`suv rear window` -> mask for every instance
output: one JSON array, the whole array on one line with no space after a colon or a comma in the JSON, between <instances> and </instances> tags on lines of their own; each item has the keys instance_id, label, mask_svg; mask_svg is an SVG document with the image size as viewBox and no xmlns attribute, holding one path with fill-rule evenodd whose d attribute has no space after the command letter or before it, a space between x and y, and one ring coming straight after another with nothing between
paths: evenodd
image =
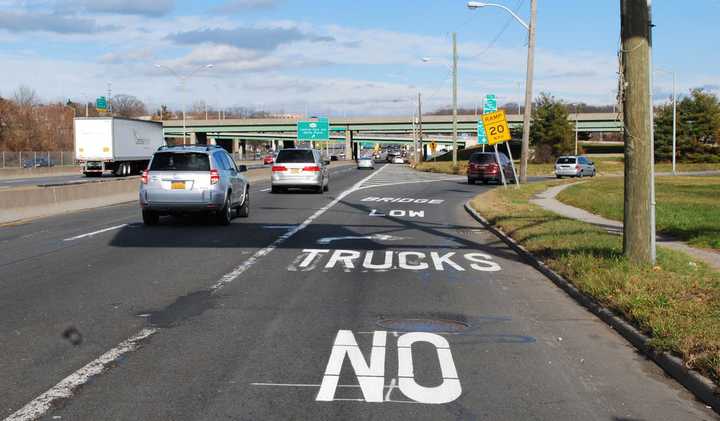
<instances>
[{"instance_id":1,"label":"suv rear window","mask_svg":"<svg viewBox=\"0 0 720 421\"><path fill-rule=\"evenodd\" d=\"M276 163L314 163L315 161L313 153L311 150L281 150L278 155L276 159Z\"/></svg>"},{"instance_id":2,"label":"suv rear window","mask_svg":"<svg viewBox=\"0 0 720 421\"><path fill-rule=\"evenodd\" d=\"M576 158L572 157L562 157L558 159L556 163L559 164L575 164L576 162Z\"/></svg>"},{"instance_id":3,"label":"suv rear window","mask_svg":"<svg viewBox=\"0 0 720 421\"><path fill-rule=\"evenodd\" d=\"M210 164L207 154L199 153L182 153L163 152L154 154L150 169L152 171L210 171Z\"/></svg>"},{"instance_id":4,"label":"suv rear window","mask_svg":"<svg viewBox=\"0 0 720 421\"><path fill-rule=\"evenodd\" d=\"M477 164L485 164L494 163L496 162L495 157L494 155L485 153L481 153L479 154L472 154L470 157L470 162Z\"/></svg>"}]
</instances>

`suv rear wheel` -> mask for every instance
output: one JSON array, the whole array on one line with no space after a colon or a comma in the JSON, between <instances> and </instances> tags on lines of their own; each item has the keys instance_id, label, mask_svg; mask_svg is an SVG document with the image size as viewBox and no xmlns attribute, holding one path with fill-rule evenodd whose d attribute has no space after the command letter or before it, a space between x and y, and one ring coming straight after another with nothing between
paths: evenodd
<instances>
[{"instance_id":1,"label":"suv rear wheel","mask_svg":"<svg viewBox=\"0 0 720 421\"><path fill-rule=\"evenodd\" d=\"M243 203L238 209L238 216L244 218L249 217L249 213L250 211L249 207L250 203L250 194L248 189L246 189L244 202Z\"/></svg>"},{"instance_id":2,"label":"suv rear wheel","mask_svg":"<svg viewBox=\"0 0 720 421\"><path fill-rule=\"evenodd\" d=\"M215 216L216 218L216 222L220 225L228 225L231 223L233 210L230 203L230 194L228 193L226 200L224 204L223 208L218 211Z\"/></svg>"}]
</instances>

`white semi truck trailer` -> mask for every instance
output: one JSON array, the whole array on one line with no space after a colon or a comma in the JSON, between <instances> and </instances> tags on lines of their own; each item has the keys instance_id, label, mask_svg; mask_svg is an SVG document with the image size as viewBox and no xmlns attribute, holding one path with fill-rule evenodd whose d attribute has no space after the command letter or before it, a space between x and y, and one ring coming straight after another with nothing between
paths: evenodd
<instances>
[{"instance_id":1,"label":"white semi truck trailer","mask_svg":"<svg viewBox=\"0 0 720 421\"><path fill-rule=\"evenodd\" d=\"M165 145L162 123L153 121L130 119L114 117L80 117L74 119L74 143L75 155L81 166L83 172L87 177L100 176L107 171L117 176L125 176L140 173L146 168L152 155L160 146Z\"/></svg>"}]
</instances>

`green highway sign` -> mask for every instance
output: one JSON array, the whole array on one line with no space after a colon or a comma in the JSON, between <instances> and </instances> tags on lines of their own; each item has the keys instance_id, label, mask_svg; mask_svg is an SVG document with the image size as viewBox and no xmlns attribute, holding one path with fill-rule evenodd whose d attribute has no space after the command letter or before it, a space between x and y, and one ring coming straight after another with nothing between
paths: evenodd
<instances>
[{"instance_id":1,"label":"green highway sign","mask_svg":"<svg viewBox=\"0 0 720 421\"><path fill-rule=\"evenodd\" d=\"M107 102L106 97L102 96L96 99L96 109L101 110L107 110Z\"/></svg>"},{"instance_id":2,"label":"green highway sign","mask_svg":"<svg viewBox=\"0 0 720 421\"><path fill-rule=\"evenodd\" d=\"M497 106L496 95L494 94L487 94L485 98L484 104L483 107L483 114L489 113L497 111Z\"/></svg>"},{"instance_id":3,"label":"green highway sign","mask_svg":"<svg viewBox=\"0 0 720 421\"><path fill-rule=\"evenodd\" d=\"M297 126L297 141L325 141L329 140L329 122L327 118L322 118L317 121L298 121Z\"/></svg>"}]
</instances>

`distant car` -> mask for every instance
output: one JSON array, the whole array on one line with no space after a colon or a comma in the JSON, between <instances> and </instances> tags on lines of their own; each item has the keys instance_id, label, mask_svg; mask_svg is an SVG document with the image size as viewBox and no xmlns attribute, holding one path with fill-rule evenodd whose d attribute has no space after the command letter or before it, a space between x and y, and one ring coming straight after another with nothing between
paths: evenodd
<instances>
[{"instance_id":1,"label":"distant car","mask_svg":"<svg viewBox=\"0 0 720 421\"><path fill-rule=\"evenodd\" d=\"M331 161L337 161L339 160L339 156L337 155L331 155L330 158Z\"/></svg>"},{"instance_id":2,"label":"distant car","mask_svg":"<svg viewBox=\"0 0 720 421\"><path fill-rule=\"evenodd\" d=\"M52 167L55 163L51 160L46 159L48 158L38 158L34 159L26 160L23 163L23 168L49 167Z\"/></svg>"},{"instance_id":3,"label":"distant car","mask_svg":"<svg viewBox=\"0 0 720 421\"><path fill-rule=\"evenodd\" d=\"M365 157L361 157L357 162L357 168L360 169L374 169L374 161L372 157L367 156Z\"/></svg>"},{"instance_id":4,"label":"distant car","mask_svg":"<svg viewBox=\"0 0 720 421\"><path fill-rule=\"evenodd\" d=\"M594 162L583 156L560 156L555 163L555 174L557 178L561 178L565 176L576 177L582 177L587 176L594 177L596 174L596 167L594 166Z\"/></svg>"},{"instance_id":5,"label":"distant car","mask_svg":"<svg viewBox=\"0 0 720 421\"><path fill-rule=\"evenodd\" d=\"M266 155L263 159L263 164L266 165L270 165L274 163L275 158L274 154L268 154L270 155Z\"/></svg>"},{"instance_id":6,"label":"distant car","mask_svg":"<svg viewBox=\"0 0 720 421\"><path fill-rule=\"evenodd\" d=\"M392 163L397 164L404 164L406 159L399 155L397 155L392 159Z\"/></svg>"},{"instance_id":7,"label":"distant car","mask_svg":"<svg viewBox=\"0 0 720 421\"><path fill-rule=\"evenodd\" d=\"M245 165L237 165L229 154L222 148L214 146L175 146L173 147L162 147L153 154L148 169L143 171L140 185L139 198L143 221L147 225L157 225L160 215L194 213L207 213L213 216L218 224L225 225L230 224L235 210L240 218L249 216L250 193L248 180L242 173L248 169Z\"/></svg>"},{"instance_id":8,"label":"distant car","mask_svg":"<svg viewBox=\"0 0 720 421\"><path fill-rule=\"evenodd\" d=\"M480 181L487 184L491 181L502 183L502 176L500 172L501 166L507 183L511 183L515 182L511 163L505 154L499 154L500 160L500 166L497 161L495 153L489 152L475 152L470 156L468 165L467 176L468 184L475 184L475 182Z\"/></svg>"},{"instance_id":9,"label":"distant car","mask_svg":"<svg viewBox=\"0 0 720 421\"><path fill-rule=\"evenodd\" d=\"M312 188L318 193L322 193L329 190L329 174L328 167L330 161L322 158L320 151L312 149L289 148L287 149L282 149L278 154L272 167L271 184L271 192L276 194L289 188Z\"/></svg>"}]
</instances>

